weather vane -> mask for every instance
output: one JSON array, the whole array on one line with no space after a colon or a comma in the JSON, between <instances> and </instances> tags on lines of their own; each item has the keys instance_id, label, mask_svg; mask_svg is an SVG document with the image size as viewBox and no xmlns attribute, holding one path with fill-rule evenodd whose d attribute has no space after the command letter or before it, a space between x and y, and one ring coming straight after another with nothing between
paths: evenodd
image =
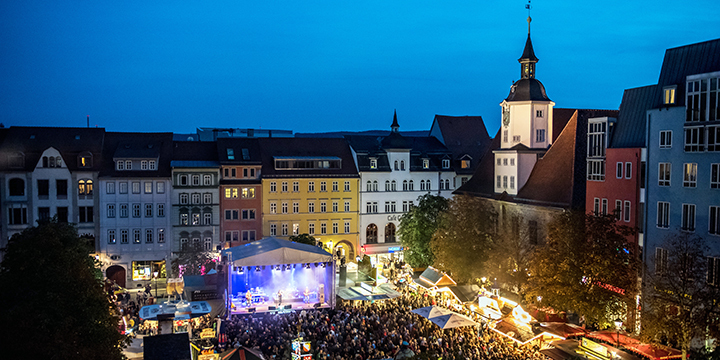
<instances>
[{"instance_id":1,"label":"weather vane","mask_svg":"<svg viewBox=\"0 0 720 360\"><path fill-rule=\"evenodd\" d=\"M527 20L528 24L528 34L530 34L530 24L532 20L530 16L530 10L532 9L531 0L528 0L527 5L526 3L525 7L528 11L528 16Z\"/></svg>"}]
</instances>

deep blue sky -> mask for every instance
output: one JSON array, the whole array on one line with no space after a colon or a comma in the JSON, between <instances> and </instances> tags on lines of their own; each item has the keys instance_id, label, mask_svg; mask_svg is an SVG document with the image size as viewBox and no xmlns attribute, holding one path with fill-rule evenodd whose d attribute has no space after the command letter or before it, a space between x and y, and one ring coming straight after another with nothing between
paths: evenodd
<instances>
[{"instance_id":1,"label":"deep blue sky","mask_svg":"<svg viewBox=\"0 0 720 360\"><path fill-rule=\"evenodd\" d=\"M312 1L136 1L60 1L0 0L0 122L10 125L85 126L88 114L92 123L112 131L151 131L194 132L195 126L288 129L300 132L388 129L396 108L402 131L429 129L434 115L483 115L492 136L501 123L499 103L507 96L511 83L519 77L518 62L527 34L525 0L426 1L420 0ZM659 0L551 1L535 0L532 11L532 38L539 61L536 72L557 107L618 108L624 89L656 83L665 49L720 37L719 0Z\"/></svg>"}]
</instances>

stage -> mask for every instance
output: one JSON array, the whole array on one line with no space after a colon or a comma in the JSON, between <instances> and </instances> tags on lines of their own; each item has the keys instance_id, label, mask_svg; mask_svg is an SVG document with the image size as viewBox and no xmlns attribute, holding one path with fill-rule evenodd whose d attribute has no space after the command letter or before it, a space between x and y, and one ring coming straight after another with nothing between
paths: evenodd
<instances>
[{"instance_id":1,"label":"stage","mask_svg":"<svg viewBox=\"0 0 720 360\"><path fill-rule=\"evenodd\" d=\"M233 302L233 306L231 310L231 314L236 315L256 314L273 313L280 313L294 311L309 310L319 308L330 308L331 306L327 303L305 303L301 301L297 302L285 302L285 300L281 306L274 303L266 303L256 304L251 307L243 306L241 302L234 298ZM254 309L253 311L249 311L249 309ZM286 307L290 305L290 309Z\"/></svg>"}]
</instances>

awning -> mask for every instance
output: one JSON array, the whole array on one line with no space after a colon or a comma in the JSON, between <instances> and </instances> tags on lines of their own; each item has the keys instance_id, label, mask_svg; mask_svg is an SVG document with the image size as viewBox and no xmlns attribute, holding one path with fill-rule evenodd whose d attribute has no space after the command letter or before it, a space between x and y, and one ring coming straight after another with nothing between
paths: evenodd
<instances>
[{"instance_id":1,"label":"awning","mask_svg":"<svg viewBox=\"0 0 720 360\"><path fill-rule=\"evenodd\" d=\"M333 260L332 255L319 247L311 245L298 243L273 237L269 237L240 246L232 247L222 251L222 254L229 257L232 261L234 266L256 266L305 263L328 262Z\"/></svg>"}]
</instances>

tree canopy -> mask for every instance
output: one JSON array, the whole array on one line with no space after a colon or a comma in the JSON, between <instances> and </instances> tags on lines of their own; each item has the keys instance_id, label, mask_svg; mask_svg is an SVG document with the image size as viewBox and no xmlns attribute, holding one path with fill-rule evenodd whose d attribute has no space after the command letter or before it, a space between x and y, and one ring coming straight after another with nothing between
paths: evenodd
<instances>
[{"instance_id":1,"label":"tree canopy","mask_svg":"<svg viewBox=\"0 0 720 360\"><path fill-rule=\"evenodd\" d=\"M486 264L492 250L496 227L494 223L496 218L494 211L486 202L479 198L462 195L458 195L449 201L447 211L443 212L439 222L437 230L432 238L430 249L434 257L434 266L450 273L453 279L461 283L470 283L486 274Z\"/></svg>"},{"instance_id":2,"label":"tree canopy","mask_svg":"<svg viewBox=\"0 0 720 360\"><path fill-rule=\"evenodd\" d=\"M128 338L119 332L119 314L103 289L102 281L96 277L97 262L88 252L85 240L78 237L77 230L72 224L61 223L54 219L26 229L9 240L3 261L0 265L0 322L0 336L6 345L4 351L9 358L56 359L123 359L122 349L129 343Z\"/></svg>"},{"instance_id":3,"label":"tree canopy","mask_svg":"<svg viewBox=\"0 0 720 360\"><path fill-rule=\"evenodd\" d=\"M716 278L717 271L710 271L708 276L709 254L709 248L699 236L684 232L669 235L662 244L660 250L656 251L654 262L655 267L646 271L646 279L644 295L646 303L642 316L643 321L642 334L646 340L656 342L667 342L682 349L684 355L689 352L692 338L709 336L717 339L720 322L717 315L719 309L720 289L707 283L720 283ZM710 266L717 266L714 261Z\"/></svg>"},{"instance_id":4,"label":"tree canopy","mask_svg":"<svg viewBox=\"0 0 720 360\"><path fill-rule=\"evenodd\" d=\"M434 260L434 255L430 246L430 242L433 235L438 228L440 215L448 208L448 200L440 196L432 195L428 193L418 198L419 202L417 206L412 207L408 212L401 217L398 232L399 237L402 239L403 246L406 247L404 258L412 267L424 267L432 265Z\"/></svg>"},{"instance_id":5,"label":"tree canopy","mask_svg":"<svg viewBox=\"0 0 720 360\"><path fill-rule=\"evenodd\" d=\"M289 237L289 240L294 242L306 244L315 246L317 242L315 238L309 234L305 233L306 234L294 235Z\"/></svg>"},{"instance_id":6,"label":"tree canopy","mask_svg":"<svg viewBox=\"0 0 720 360\"><path fill-rule=\"evenodd\" d=\"M599 216L571 211L560 214L549 224L547 243L536 248L531 256L526 300L540 307L550 307L558 311L568 310L585 316L588 323L596 323L601 326L609 326L614 319L624 314L628 304L634 304L634 297L637 292L637 277L639 269L639 260L636 247L627 240L632 231L629 227L618 225L613 215Z\"/></svg>"}]
</instances>

